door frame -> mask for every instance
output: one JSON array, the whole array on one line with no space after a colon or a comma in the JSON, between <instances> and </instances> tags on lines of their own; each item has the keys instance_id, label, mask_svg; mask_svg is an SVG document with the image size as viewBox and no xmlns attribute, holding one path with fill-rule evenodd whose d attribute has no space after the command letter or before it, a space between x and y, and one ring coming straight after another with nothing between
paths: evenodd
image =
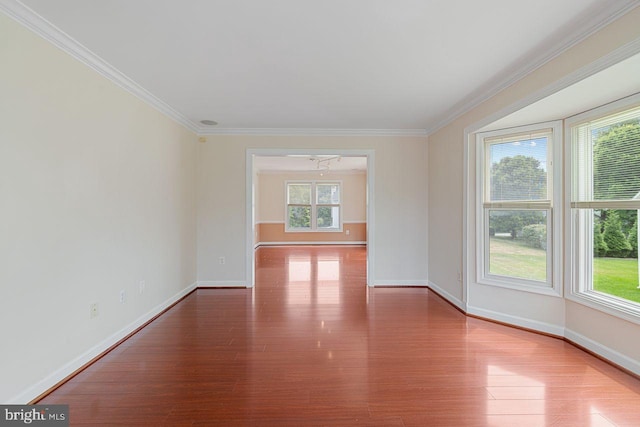
<instances>
[{"instance_id":1,"label":"door frame","mask_svg":"<svg viewBox=\"0 0 640 427\"><path fill-rule=\"evenodd\" d=\"M345 157L367 157L366 190L367 257L367 273L366 282L369 287L374 285L375 233L374 221L375 205L375 150L369 149L265 149L248 148L246 152L246 226L245 257L247 261L245 277L246 287L251 288L255 287L255 249L254 238L256 229L255 218L255 185L256 173L254 169L254 157L259 156L313 155L337 155Z\"/></svg>"}]
</instances>

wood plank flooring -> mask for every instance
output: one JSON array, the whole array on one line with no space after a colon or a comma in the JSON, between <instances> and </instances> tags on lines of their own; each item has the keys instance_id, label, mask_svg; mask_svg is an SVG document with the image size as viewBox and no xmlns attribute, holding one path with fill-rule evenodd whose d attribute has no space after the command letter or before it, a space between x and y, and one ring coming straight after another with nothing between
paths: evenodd
<instances>
[{"instance_id":1,"label":"wood plank flooring","mask_svg":"<svg viewBox=\"0 0 640 427\"><path fill-rule=\"evenodd\" d=\"M464 316L436 295L423 288L369 288L365 287L366 249L362 247L269 247L257 250L256 289L202 289L194 293L39 403L69 403L71 425L288 426L640 426L640 381L558 339L542 336Z\"/></svg>"}]
</instances>

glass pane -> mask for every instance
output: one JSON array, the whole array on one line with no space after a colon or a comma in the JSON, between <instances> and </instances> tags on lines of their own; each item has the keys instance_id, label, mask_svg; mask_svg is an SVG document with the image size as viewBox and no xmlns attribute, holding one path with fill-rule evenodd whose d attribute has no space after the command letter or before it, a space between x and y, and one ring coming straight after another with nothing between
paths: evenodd
<instances>
[{"instance_id":1,"label":"glass pane","mask_svg":"<svg viewBox=\"0 0 640 427\"><path fill-rule=\"evenodd\" d=\"M304 204L311 205L311 184L300 184L288 184L288 204Z\"/></svg>"},{"instance_id":2,"label":"glass pane","mask_svg":"<svg viewBox=\"0 0 640 427\"><path fill-rule=\"evenodd\" d=\"M288 206L289 226L291 228L311 228L311 206Z\"/></svg>"},{"instance_id":3,"label":"glass pane","mask_svg":"<svg viewBox=\"0 0 640 427\"><path fill-rule=\"evenodd\" d=\"M489 210L489 273L497 275L547 282L547 210Z\"/></svg>"},{"instance_id":4,"label":"glass pane","mask_svg":"<svg viewBox=\"0 0 640 427\"><path fill-rule=\"evenodd\" d=\"M533 138L501 143L493 143L489 145L490 179L490 201L537 200L547 200L547 137Z\"/></svg>"},{"instance_id":5,"label":"glass pane","mask_svg":"<svg viewBox=\"0 0 640 427\"><path fill-rule=\"evenodd\" d=\"M621 200L640 199L640 119L635 119L618 122L614 124L597 128L591 130L591 139L593 143L593 184L594 200Z\"/></svg>"},{"instance_id":6,"label":"glass pane","mask_svg":"<svg viewBox=\"0 0 640 427\"><path fill-rule=\"evenodd\" d=\"M317 198L317 204L340 204L340 186L337 184L317 184L316 188Z\"/></svg>"},{"instance_id":7,"label":"glass pane","mask_svg":"<svg viewBox=\"0 0 640 427\"><path fill-rule=\"evenodd\" d=\"M594 210L593 217L594 230L593 239L594 260L593 265L593 289L597 291L632 301L640 302L640 298L638 262L638 236L637 227L639 210Z\"/></svg>"},{"instance_id":8,"label":"glass pane","mask_svg":"<svg viewBox=\"0 0 640 427\"><path fill-rule=\"evenodd\" d=\"M339 229L339 207L331 206L323 206L321 207L317 207L317 227L320 229Z\"/></svg>"}]
</instances>

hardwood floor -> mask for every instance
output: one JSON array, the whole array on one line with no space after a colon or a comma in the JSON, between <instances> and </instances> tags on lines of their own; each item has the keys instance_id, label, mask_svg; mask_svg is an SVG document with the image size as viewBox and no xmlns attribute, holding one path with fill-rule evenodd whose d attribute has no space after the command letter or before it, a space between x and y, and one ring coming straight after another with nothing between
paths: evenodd
<instances>
[{"instance_id":1,"label":"hardwood floor","mask_svg":"<svg viewBox=\"0 0 640 427\"><path fill-rule=\"evenodd\" d=\"M587 354L564 341L467 317L425 288L366 288L365 283L366 253L363 247L292 247L258 249L255 289L199 289L159 318L39 403L69 403L71 425L321 426L640 426L640 381Z\"/></svg>"}]
</instances>

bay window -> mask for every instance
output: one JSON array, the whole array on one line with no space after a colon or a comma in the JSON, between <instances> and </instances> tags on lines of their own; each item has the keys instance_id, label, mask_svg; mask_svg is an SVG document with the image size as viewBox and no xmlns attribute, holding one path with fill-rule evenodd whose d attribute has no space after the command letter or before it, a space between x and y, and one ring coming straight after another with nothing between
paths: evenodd
<instances>
[{"instance_id":1,"label":"bay window","mask_svg":"<svg viewBox=\"0 0 640 427\"><path fill-rule=\"evenodd\" d=\"M561 125L557 122L481 133L476 135L479 178L477 191L478 199L477 229L478 277L479 283L513 288L554 295L561 293L558 239L560 225L559 206L559 196L561 192L559 173L560 161Z\"/></svg>"},{"instance_id":2,"label":"bay window","mask_svg":"<svg viewBox=\"0 0 640 427\"><path fill-rule=\"evenodd\" d=\"M640 314L640 294L638 260L638 221L640 214L640 97L636 96L582 114L566 121L571 137L571 160L570 164L571 194L571 255L573 267L571 277L571 298L619 315L631 316L638 322Z\"/></svg>"}]
</instances>

